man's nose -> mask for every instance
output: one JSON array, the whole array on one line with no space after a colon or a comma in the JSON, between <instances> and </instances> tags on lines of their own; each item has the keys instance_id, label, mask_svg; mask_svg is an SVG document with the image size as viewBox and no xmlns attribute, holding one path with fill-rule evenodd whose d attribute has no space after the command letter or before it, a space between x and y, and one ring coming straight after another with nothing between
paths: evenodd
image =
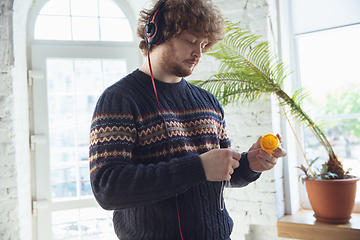
<instances>
[{"instance_id":1,"label":"man's nose","mask_svg":"<svg viewBox=\"0 0 360 240\"><path fill-rule=\"evenodd\" d=\"M195 44L192 55L197 58L201 58L202 54L202 45L200 42L199 44Z\"/></svg>"}]
</instances>

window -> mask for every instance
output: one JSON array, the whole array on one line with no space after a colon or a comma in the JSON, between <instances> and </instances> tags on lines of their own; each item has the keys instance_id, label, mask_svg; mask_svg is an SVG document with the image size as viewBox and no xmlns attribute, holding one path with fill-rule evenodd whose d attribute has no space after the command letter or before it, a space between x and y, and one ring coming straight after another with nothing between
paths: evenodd
<instances>
[{"instance_id":1,"label":"window","mask_svg":"<svg viewBox=\"0 0 360 240\"><path fill-rule=\"evenodd\" d=\"M90 121L97 100L104 89L126 74L126 61L122 60L100 60L78 59L50 59L46 59L47 81L47 92L50 159L51 199L55 201L63 200L69 198L81 199L92 195L89 179L88 153Z\"/></svg>"},{"instance_id":2,"label":"window","mask_svg":"<svg viewBox=\"0 0 360 240\"><path fill-rule=\"evenodd\" d=\"M35 39L60 40L76 40L99 41L133 41L133 36L130 24L124 12L111 0L71 0L67 1L59 0L51 0L42 8L36 20L35 33L34 35Z\"/></svg>"},{"instance_id":3,"label":"window","mask_svg":"<svg viewBox=\"0 0 360 240\"><path fill-rule=\"evenodd\" d=\"M59 240L64 239L68 240L75 239L73 240L84 239L114 239L112 240L119 239L114 236L113 229L112 216L110 212L103 211L103 210L97 207L91 208L83 208L70 210L60 211L56 211L52 213L52 224L53 240Z\"/></svg>"},{"instance_id":4,"label":"window","mask_svg":"<svg viewBox=\"0 0 360 240\"><path fill-rule=\"evenodd\" d=\"M315 33L303 34L297 36L299 59L299 69L302 87L310 94L303 102L303 108L311 116L314 121L323 126L323 130L338 157L342 162L345 170L352 168L350 173L360 177L360 77L358 72L360 49L358 42L360 42L360 24L355 26L336 28L338 29L319 31ZM320 169L320 165L327 161L326 152L309 129L305 128L304 132L305 152L308 159L320 158L317 163ZM356 201L360 202L360 185L358 185Z\"/></svg>"},{"instance_id":5,"label":"window","mask_svg":"<svg viewBox=\"0 0 360 240\"><path fill-rule=\"evenodd\" d=\"M352 167L351 175L360 175L360 157L359 129L360 111L359 107L360 79L356 71L360 63L357 57L360 51L357 43L360 39L360 2L355 0L343 1L333 1L319 0L314 2L310 0L294 1L279 1L280 31L280 55L282 59L293 71L285 85L286 90L290 92L294 89L303 88L305 92L309 92L309 96L303 101L302 106L315 122L323 127L325 134L331 143L335 152L343 163L345 169ZM288 149L288 156L285 163L284 180L286 214L295 214L299 208L311 208L304 186L298 180L299 173L294 167L304 163L303 157L293 136L291 129L284 122L284 132ZM324 151L308 128L298 131L298 136L303 145L307 158L311 160L318 157L322 157L318 162L319 166L327 160L323 155ZM360 212L360 195L358 190L354 211Z\"/></svg>"},{"instance_id":6,"label":"window","mask_svg":"<svg viewBox=\"0 0 360 240\"><path fill-rule=\"evenodd\" d=\"M30 108L32 144L34 165L34 184L33 203L36 220L34 224L37 231L35 238L40 240L59 239L116 239L112 224L112 212L101 209L93 197L89 179L89 171L88 154L90 123L95 105L103 90L120 79L141 64L141 54L136 43L133 39L134 34L130 24L135 22L134 18L127 17L132 15L125 2L121 0L121 6L128 10L126 15L116 0L51 0L46 3L42 0L35 2L29 16L29 28L31 60L31 70L38 73L31 82L30 96L32 99Z\"/></svg>"}]
</instances>

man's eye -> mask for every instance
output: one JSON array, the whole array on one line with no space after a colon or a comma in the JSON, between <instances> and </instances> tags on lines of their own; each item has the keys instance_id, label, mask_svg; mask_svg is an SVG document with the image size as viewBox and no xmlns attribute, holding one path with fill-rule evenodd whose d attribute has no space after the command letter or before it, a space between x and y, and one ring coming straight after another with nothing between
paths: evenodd
<instances>
[{"instance_id":1,"label":"man's eye","mask_svg":"<svg viewBox=\"0 0 360 240\"><path fill-rule=\"evenodd\" d=\"M189 40L188 40L187 39L188 43L193 44L197 41L195 40L193 41Z\"/></svg>"}]
</instances>

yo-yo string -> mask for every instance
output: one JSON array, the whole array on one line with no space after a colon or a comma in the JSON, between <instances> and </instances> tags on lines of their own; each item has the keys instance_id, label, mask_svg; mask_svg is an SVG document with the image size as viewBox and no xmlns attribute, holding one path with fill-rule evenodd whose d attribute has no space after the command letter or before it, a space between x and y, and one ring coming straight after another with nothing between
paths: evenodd
<instances>
[{"instance_id":1,"label":"yo-yo string","mask_svg":"<svg viewBox=\"0 0 360 240\"><path fill-rule=\"evenodd\" d=\"M230 181L222 181L222 182L219 198L219 206L221 211L223 211L223 210L225 206L225 202L224 197L225 188L226 184L228 186L230 185Z\"/></svg>"},{"instance_id":2,"label":"yo-yo string","mask_svg":"<svg viewBox=\"0 0 360 240\"><path fill-rule=\"evenodd\" d=\"M226 187L230 185L230 181L222 181L221 190L220 189L219 200L219 207L222 212L225 206L224 196ZM263 148L259 148L249 151L248 152L248 153L251 152L257 151Z\"/></svg>"},{"instance_id":3,"label":"yo-yo string","mask_svg":"<svg viewBox=\"0 0 360 240\"><path fill-rule=\"evenodd\" d=\"M224 199L225 187L230 185L230 181L222 181L222 182L219 198L219 205L221 212L224 209L225 205ZM255 150L248 151L248 153L260 150L261 149L263 148L256 148L258 149L253 149Z\"/></svg>"},{"instance_id":4,"label":"yo-yo string","mask_svg":"<svg viewBox=\"0 0 360 240\"><path fill-rule=\"evenodd\" d=\"M261 149L263 148L259 148L246 152L248 153L260 150Z\"/></svg>"}]
</instances>

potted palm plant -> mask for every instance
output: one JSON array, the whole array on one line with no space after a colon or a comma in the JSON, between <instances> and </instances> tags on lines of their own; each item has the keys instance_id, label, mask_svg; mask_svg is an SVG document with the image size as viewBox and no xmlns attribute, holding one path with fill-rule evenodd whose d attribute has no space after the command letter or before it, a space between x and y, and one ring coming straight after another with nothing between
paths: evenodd
<instances>
[{"instance_id":1,"label":"potted palm plant","mask_svg":"<svg viewBox=\"0 0 360 240\"><path fill-rule=\"evenodd\" d=\"M356 188L356 184L359 178L349 175L349 172L344 170L342 165L321 128L316 124L302 108L300 103L307 96L300 88L291 96L282 89L283 82L290 73L286 68L282 62L278 60L277 55L271 51L268 42L257 43L260 37L255 35L233 23L227 22L227 32L223 41L219 42L207 55L214 57L221 61L218 73L212 76L208 80L192 81L197 85L213 93L224 106L230 103L250 103L258 99L262 96L268 97L273 94L278 100L280 106L290 125L289 116L294 119L297 124L301 124L310 129L320 143L326 150L328 157L328 161L322 165L322 168L312 169L315 160L308 161L304 153L298 140L299 146L303 154L306 164L299 167L304 173L302 179L306 186L310 202L315 213L315 216L318 221L322 221L336 223L340 223L349 221L355 200ZM334 206L330 205L332 200L335 200ZM347 190L351 190L351 193L346 193ZM346 209L340 209L343 205ZM293 131L297 140L296 132ZM337 194L335 191L341 191Z\"/></svg>"}]
</instances>

